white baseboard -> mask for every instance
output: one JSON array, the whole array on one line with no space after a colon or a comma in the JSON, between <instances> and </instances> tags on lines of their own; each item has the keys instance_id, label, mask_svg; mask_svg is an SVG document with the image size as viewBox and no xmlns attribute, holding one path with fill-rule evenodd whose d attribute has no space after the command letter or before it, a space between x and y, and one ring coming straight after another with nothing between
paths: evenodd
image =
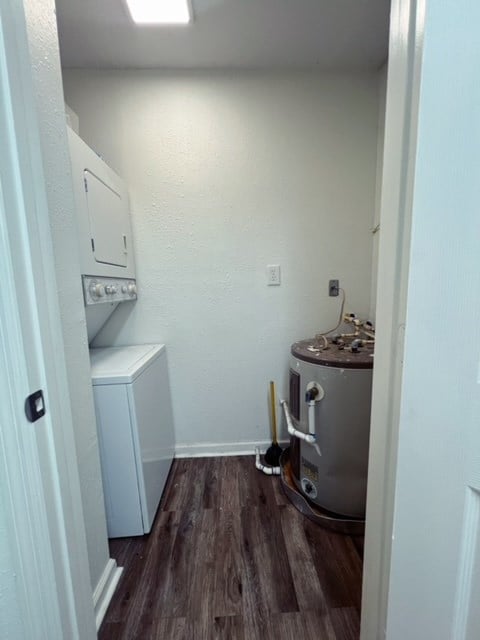
<instances>
[{"instance_id":1,"label":"white baseboard","mask_svg":"<svg viewBox=\"0 0 480 640\"><path fill-rule=\"evenodd\" d=\"M175 450L175 458L196 457L226 456L243 455L254 455L257 446L263 454L267 450L272 441L250 441L248 442L222 443L198 443L182 445L176 445ZM279 445L283 448L289 445L289 441L281 441Z\"/></svg>"},{"instance_id":2,"label":"white baseboard","mask_svg":"<svg viewBox=\"0 0 480 640\"><path fill-rule=\"evenodd\" d=\"M107 563L93 594L93 599L97 632L103 620L105 614L116 588L122 572L123 568L117 566L116 560L110 558Z\"/></svg>"}]
</instances>

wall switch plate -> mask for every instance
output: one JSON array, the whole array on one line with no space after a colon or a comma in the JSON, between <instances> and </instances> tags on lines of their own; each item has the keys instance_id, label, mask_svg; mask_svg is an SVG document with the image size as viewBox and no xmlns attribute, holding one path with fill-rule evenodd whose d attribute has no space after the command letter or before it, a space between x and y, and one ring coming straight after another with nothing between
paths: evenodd
<instances>
[{"instance_id":1,"label":"wall switch plate","mask_svg":"<svg viewBox=\"0 0 480 640\"><path fill-rule=\"evenodd\" d=\"M267 265L267 286L277 286L281 284L280 265Z\"/></svg>"},{"instance_id":2,"label":"wall switch plate","mask_svg":"<svg viewBox=\"0 0 480 640\"><path fill-rule=\"evenodd\" d=\"M331 279L333 280L329 280L329 296L331 297L335 297L339 295L339 280L335 279Z\"/></svg>"}]
</instances>

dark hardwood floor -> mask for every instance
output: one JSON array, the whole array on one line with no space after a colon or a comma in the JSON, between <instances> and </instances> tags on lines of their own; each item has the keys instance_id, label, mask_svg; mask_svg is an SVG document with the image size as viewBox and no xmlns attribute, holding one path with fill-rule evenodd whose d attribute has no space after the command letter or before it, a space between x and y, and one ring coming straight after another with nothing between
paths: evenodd
<instances>
[{"instance_id":1,"label":"dark hardwood floor","mask_svg":"<svg viewBox=\"0 0 480 640\"><path fill-rule=\"evenodd\" d=\"M110 540L111 555L125 568L118 589L104 619L99 635L100 640L357 640L359 636L359 617L361 596L362 540L328 532L300 515L282 493L279 477L267 477L255 469L253 456L181 459L174 462L154 526L149 536Z\"/></svg>"}]
</instances>

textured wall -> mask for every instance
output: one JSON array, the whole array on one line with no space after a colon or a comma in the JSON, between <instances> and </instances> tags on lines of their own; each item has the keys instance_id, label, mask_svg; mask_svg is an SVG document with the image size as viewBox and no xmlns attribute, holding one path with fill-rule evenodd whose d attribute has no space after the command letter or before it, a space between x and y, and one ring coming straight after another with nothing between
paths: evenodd
<instances>
[{"instance_id":1,"label":"textured wall","mask_svg":"<svg viewBox=\"0 0 480 640\"><path fill-rule=\"evenodd\" d=\"M56 282L58 289L72 413L75 429L75 440L79 469L92 589L94 589L109 559L104 502L90 373L90 368L76 234L71 174L66 136L64 110L54 4L43 0L25 0L34 83L37 96L36 106L40 123L40 139L49 210L56 271Z\"/></svg>"},{"instance_id":2,"label":"textured wall","mask_svg":"<svg viewBox=\"0 0 480 640\"><path fill-rule=\"evenodd\" d=\"M153 72L89 72L72 70L63 74L67 101L80 117L80 134L127 180L130 191L139 286L139 302L118 309L96 343L103 345L165 341L168 347L177 438L180 452L250 449L252 441L268 440L267 387L269 379L275 379L285 394L290 343L336 325L340 298L327 298L327 280L337 276L348 293L348 308L365 315L369 312L372 244L371 228L374 211L377 143L377 75L340 76L308 74L161 74ZM266 287L265 266L271 263L282 264L282 286Z\"/></svg>"}]
</instances>

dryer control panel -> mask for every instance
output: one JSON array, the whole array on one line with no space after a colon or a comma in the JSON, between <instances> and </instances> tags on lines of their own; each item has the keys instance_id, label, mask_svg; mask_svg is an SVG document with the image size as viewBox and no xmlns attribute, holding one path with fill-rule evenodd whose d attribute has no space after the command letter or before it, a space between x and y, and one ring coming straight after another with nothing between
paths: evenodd
<instances>
[{"instance_id":1,"label":"dryer control panel","mask_svg":"<svg viewBox=\"0 0 480 640\"><path fill-rule=\"evenodd\" d=\"M136 280L128 278L113 278L83 275L82 277L84 298L85 306L88 306L105 303L117 303L125 301L137 299L137 293Z\"/></svg>"}]
</instances>

